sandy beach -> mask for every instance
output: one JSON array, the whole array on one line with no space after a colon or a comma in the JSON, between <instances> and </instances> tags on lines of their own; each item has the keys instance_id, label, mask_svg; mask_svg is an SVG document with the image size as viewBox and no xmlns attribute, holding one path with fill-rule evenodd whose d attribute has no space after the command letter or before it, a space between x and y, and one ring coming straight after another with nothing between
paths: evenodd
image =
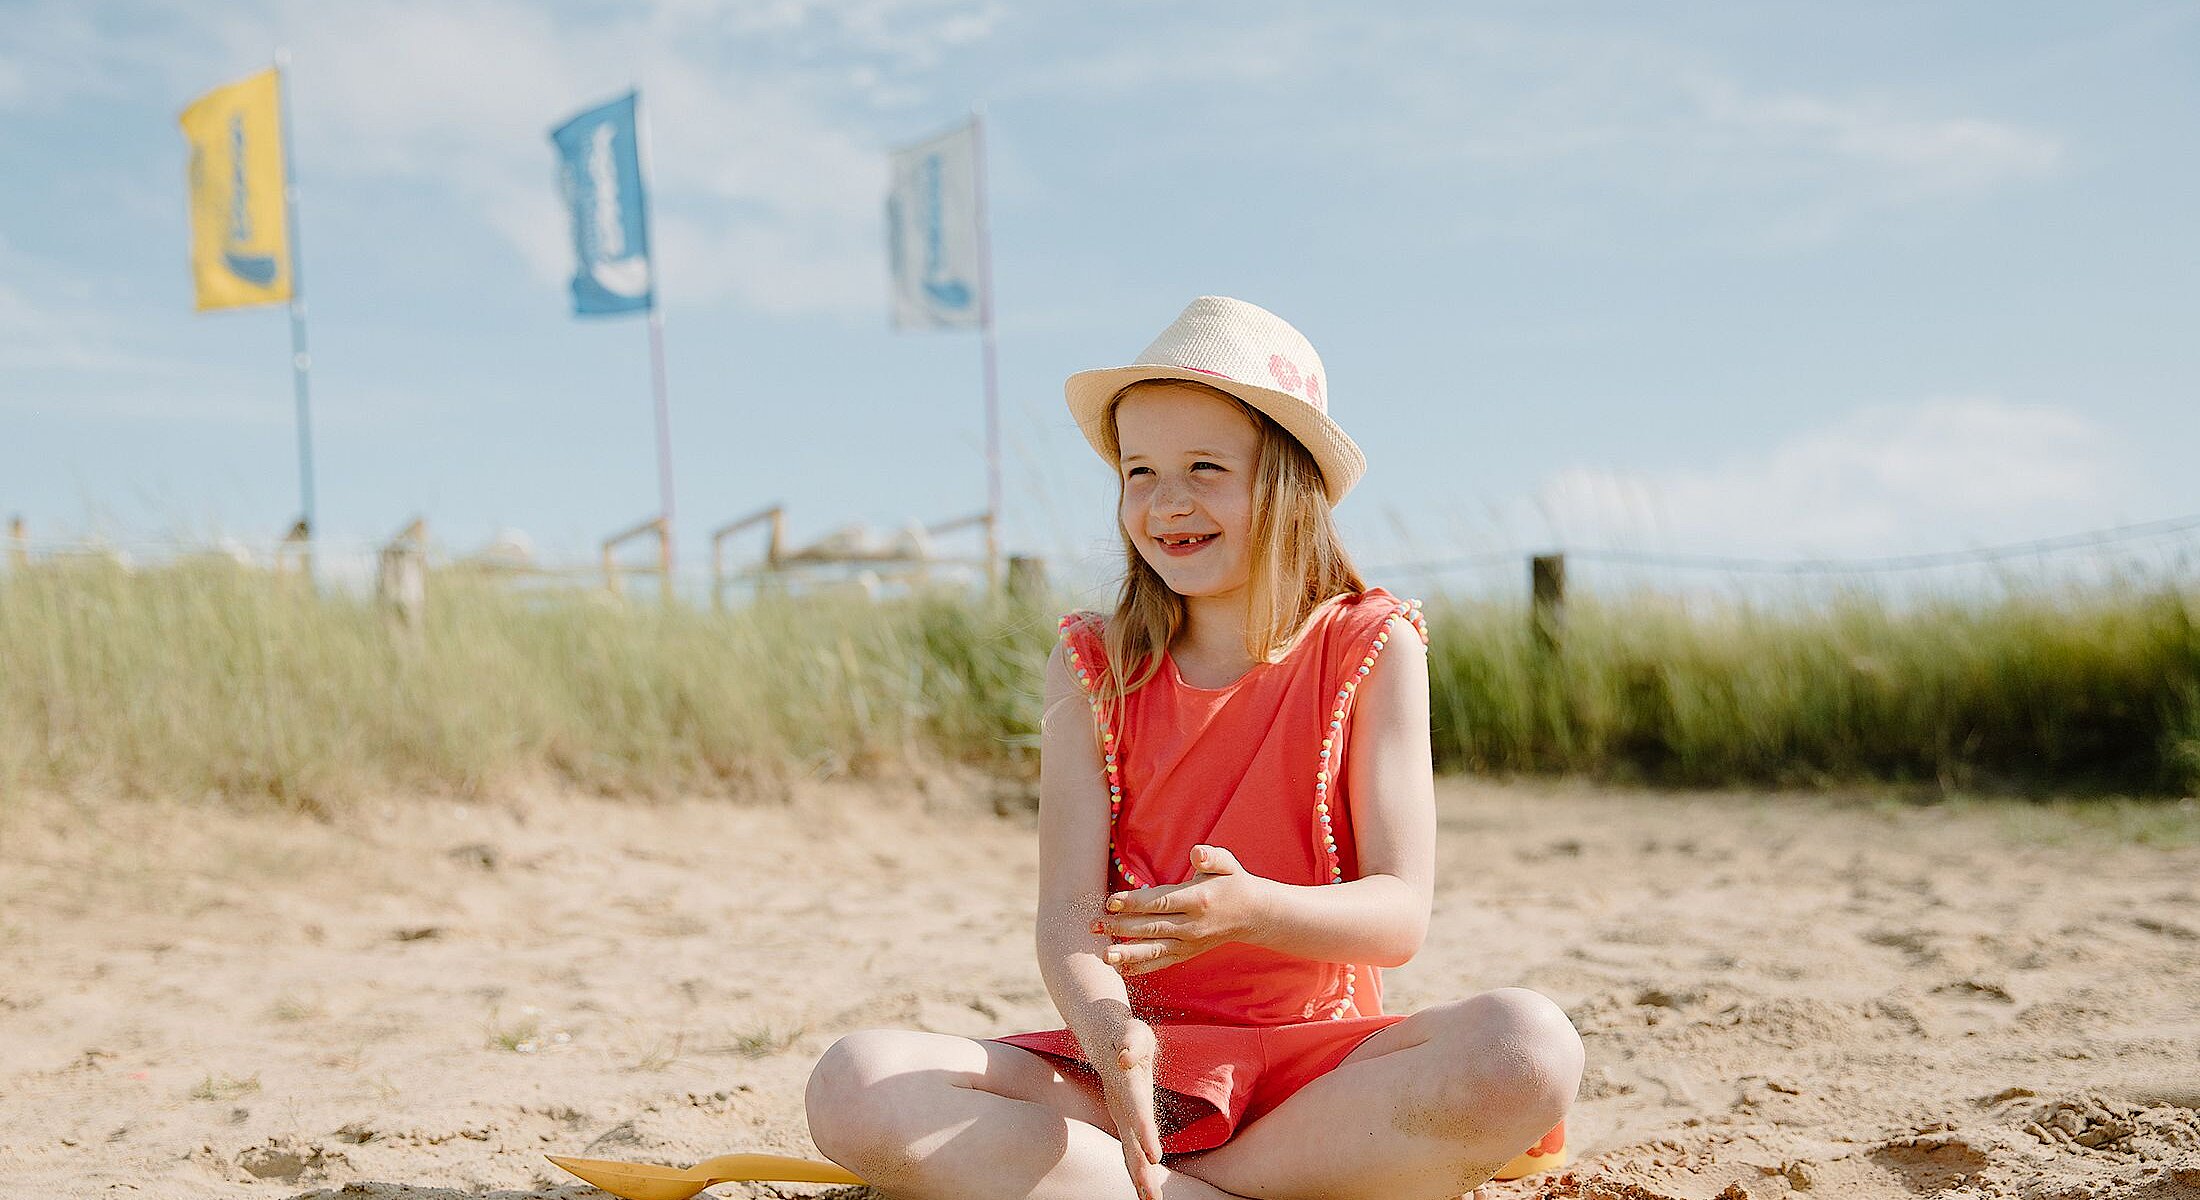
<instances>
[{"instance_id":1,"label":"sandy beach","mask_svg":"<svg viewBox=\"0 0 2200 1200\"><path fill-rule=\"evenodd\" d=\"M1030 954L1035 848L1028 796L1006 784L936 775L923 788L818 784L760 800L619 801L538 788L488 802L397 797L324 821L215 806L16 797L0 817L0 1194L29 1197L580 1197L598 1194L545 1163L545 1151L680 1163L739 1148L808 1154L801 1086L814 1058L842 1032L891 1025L979 1036L1058 1025ZM1432 932L1419 958L1385 977L1394 1012L1513 983L1545 991L1571 1014L1589 1049L1569 1171L1491 1187L1491 1196L1646 1200L2200 1197L2200 849L2129 845L2088 824L2019 805L1922 807L1831 796L1649 793L1573 784L1441 781L1441 880ZM862 1190L727 1184L713 1195L860 1197Z\"/></svg>"}]
</instances>

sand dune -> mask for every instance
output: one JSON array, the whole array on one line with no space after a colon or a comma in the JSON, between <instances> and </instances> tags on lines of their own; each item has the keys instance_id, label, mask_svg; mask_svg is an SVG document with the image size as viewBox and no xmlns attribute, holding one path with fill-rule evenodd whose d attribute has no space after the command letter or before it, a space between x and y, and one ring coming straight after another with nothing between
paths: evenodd
<instances>
[{"instance_id":1,"label":"sand dune","mask_svg":"<svg viewBox=\"0 0 2200 1200\"><path fill-rule=\"evenodd\" d=\"M1056 1024L1029 950L1034 838L1019 798L969 779L894 790L822 785L767 804L614 802L544 791L490 803L396 800L332 822L177 805L18 800L0 818L0 1194L30 1196L578 1197L594 1193L543 1162L544 1151L682 1162L737 1148L808 1154L800 1095L809 1063L840 1033L878 1024L982 1035ZM1441 786L1443 883L1424 953L1387 977L1394 1011L1512 983L1544 990L1572 1013L1590 1052L1569 1172L1490 1188L1493 1197L1669 1198L2200 1197L2200 850L2122 846L2085 827L2010 811L1894 808L1810 796L1685 795L1454 781ZM752 1185L747 1195L817 1195L825 1189Z\"/></svg>"}]
</instances>

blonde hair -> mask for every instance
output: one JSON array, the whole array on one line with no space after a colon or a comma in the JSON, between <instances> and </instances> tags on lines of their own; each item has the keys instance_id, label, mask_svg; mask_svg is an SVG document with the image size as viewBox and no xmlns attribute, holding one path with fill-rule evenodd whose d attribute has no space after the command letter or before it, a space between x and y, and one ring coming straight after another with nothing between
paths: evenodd
<instances>
[{"instance_id":1,"label":"blonde hair","mask_svg":"<svg viewBox=\"0 0 2200 1200\"><path fill-rule=\"evenodd\" d=\"M1258 433L1250 531L1250 579L1246 650L1256 662L1271 662L1293 642L1316 607L1334 596L1366 589L1337 532L1320 469L1305 446L1259 409L1220 388L1189 380L1139 380L1118 391L1108 402L1103 430L1109 458L1121 456L1115 415L1125 396L1141 386L1164 384L1196 388L1231 402L1251 419ZM1162 654L1185 624L1186 603L1145 560L1119 519L1116 526L1125 552L1126 570L1112 618L1106 623L1104 643L1109 667L1099 697L1112 714L1127 694L1147 684L1159 670Z\"/></svg>"}]
</instances>

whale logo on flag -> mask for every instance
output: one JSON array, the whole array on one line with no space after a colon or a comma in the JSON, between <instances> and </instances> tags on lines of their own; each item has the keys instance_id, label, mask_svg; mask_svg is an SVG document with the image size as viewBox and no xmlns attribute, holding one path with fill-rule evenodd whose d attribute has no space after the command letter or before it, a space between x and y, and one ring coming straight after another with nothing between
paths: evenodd
<instances>
[{"instance_id":1,"label":"whale logo on flag","mask_svg":"<svg viewBox=\"0 0 2200 1200\"><path fill-rule=\"evenodd\" d=\"M892 277L893 315L896 329L975 328L981 324L975 125L961 127L929 142L895 153L891 163L891 188L887 203L888 247Z\"/></svg>"},{"instance_id":2,"label":"whale logo on flag","mask_svg":"<svg viewBox=\"0 0 2200 1200\"><path fill-rule=\"evenodd\" d=\"M590 191L595 198L594 225L596 257L589 267L592 278L607 291L625 298L645 297L649 289L649 262L646 256L629 250L614 157L617 131L611 123L596 124L590 134L588 164Z\"/></svg>"},{"instance_id":3,"label":"whale logo on flag","mask_svg":"<svg viewBox=\"0 0 2200 1200\"><path fill-rule=\"evenodd\" d=\"M944 206L942 196L942 165L940 153L932 153L925 157L920 173L926 202L923 207L926 248L921 284L927 296L939 307L950 310L962 310L970 307L974 291L958 273L952 273L945 254Z\"/></svg>"},{"instance_id":4,"label":"whale logo on flag","mask_svg":"<svg viewBox=\"0 0 2200 1200\"><path fill-rule=\"evenodd\" d=\"M630 94L578 115L553 130L550 136L560 155L560 182L571 218L576 259L571 288L576 315L594 315L644 311L654 304L652 271L636 127L637 94Z\"/></svg>"}]
</instances>

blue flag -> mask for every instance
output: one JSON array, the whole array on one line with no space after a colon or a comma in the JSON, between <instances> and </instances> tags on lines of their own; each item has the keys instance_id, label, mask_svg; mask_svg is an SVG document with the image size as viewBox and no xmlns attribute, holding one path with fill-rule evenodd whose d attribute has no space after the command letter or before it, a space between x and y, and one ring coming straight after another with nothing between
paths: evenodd
<instances>
[{"instance_id":1,"label":"blue flag","mask_svg":"<svg viewBox=\"0 0 2200 1200\"><path fill-rule=\"evenodd\" d=\"M649 256L646 208L636 134L637 93L630 94L580 114L550 132L561 159L560 182L571 216L577 262L571 287L576 315L613 314L649 310L653 304L653 273Z\"/></svg>"}]
</instances>

